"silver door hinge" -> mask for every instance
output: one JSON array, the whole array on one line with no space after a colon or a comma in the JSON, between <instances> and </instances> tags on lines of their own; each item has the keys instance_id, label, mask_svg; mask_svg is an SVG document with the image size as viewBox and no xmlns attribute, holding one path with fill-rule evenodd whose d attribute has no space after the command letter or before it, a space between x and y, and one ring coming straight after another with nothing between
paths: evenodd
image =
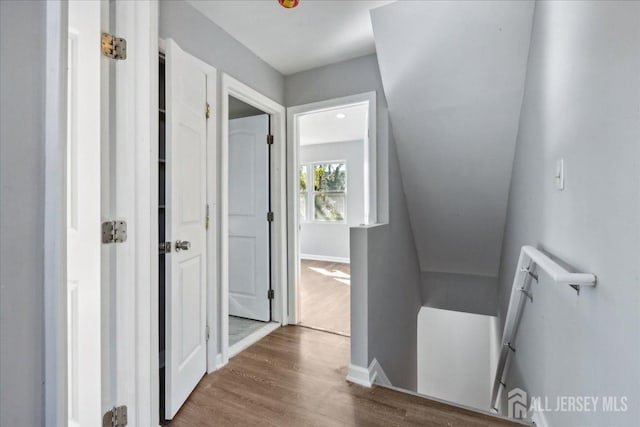
<instances>
[{"instance_id":1,"label":"silver door hinge","mask_svg":"<svg viewBox=\"0 0 640 427\"><path fill-rule=\"evenodd\" d=\"M121 243L127 241L127 225L126 221L120 220L115 221L107 221L102 223L102 243Z\"/></svg>"},{"instance_id":2,"label":"silver door hinge","mask_svg":"<svg viewBox=\"0 0 640 427\"><path fill-rule=\"evenodd\" d=\"M269 222L273 222L274 220L274 213L272 212L268 212L267 215L267 221Z\"/></svg>"},{"instance_id":3,"label":"silver door hinge","mask_svg":"<svg viewBox=\"0 0 640 427\"><path fill-rule=\"evenodd\" d=\"M209 103L206 103L206 109L205 114L207 119L211 118L210 117L211 112L210 105Z\"/></svg>"},{"instance_id":4,"label":"silver door hinge","mask_svg":"<svg viewBox=\"0 0 640 427\"><path fill-rule=\"evenodd\" d=\"M267 135L267 144L269 145L273 145L274 143L274 139L273 135Z\"/></svg>"},{"instance_id":5,"label":"silver door hinge","mask_svg":"<svg viewBox=\"0 0 640 427\"><path fill-rule=\"evenodd\" d=\"M207 230L209 229L210 217L210 209L209 204L206 205L205 220L205 229Z\"/></svg>"},{"instance_id":6,"label":"silver door hinge","mask_svg":"<svg viewBox=\"0 0 640 427\"><path fill-rule=\"evenodd\" d=\"M102 426L105 427L123 427L127 425L128 421L127 406L121 406L113 408L104 414Z\"/></svg>"},{"instance_id":7,"label":"silver door hinge","mask_svg":"<svg viewBox=\"0 0 640 427\"><path fill-rule=\"evenodd\" d=\"M210 328L207 324L205 331L206 335L206 342L208 342L210 338Z\"/></svg>"},{"instance_id":8,"label":"silver door hinge","mask_svg":"<svg viewBox=\"0 0 640 427\"><path fill-rule=\"evenodd\" d=\"M169 241L165 242L160 242L159 245L159 254L166 254L171 252L171 242Z\"/></svg>"},{"instance_id":9,"label":"silver door hinge","mask_svg":"<svg viewBox=\"0 0 640 427\"><path fill-rule=\"evenodd\" d=\"M273 289L269 289L268 292L268 299L270 300L274 299L275 295L275 291Z\"/></svg>"},{"instance_id":10,"label":"silver door hinge","mask_svg":"<svg viewBox=\"0 0 640 427\"><path fill-rule=\"evenodd\" d=\"M122 60L126 59L127 55L127 41L123 38L116 37L108 33L102 33L101 44L101 48L103 55L111 59L118 60Z\"/></svg>"}]
</instances>

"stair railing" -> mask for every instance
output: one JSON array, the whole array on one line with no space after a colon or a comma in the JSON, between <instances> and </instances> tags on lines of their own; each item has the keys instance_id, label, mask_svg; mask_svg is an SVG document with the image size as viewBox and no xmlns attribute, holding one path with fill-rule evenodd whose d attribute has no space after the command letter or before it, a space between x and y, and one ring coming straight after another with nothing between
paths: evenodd
<instances>
[{"instance_id":1,"label":"stair railing","mask_svg":"<svg viewBox=\"0 0 640 427\"><path fill-rule=\"evenodd\" d=\"M516 351L514 344L522 312L527 298L533 303L533 296L530 289L532 280L539 281L536 272L543 271L556 283L562 285L569 285L579 293L581 286L595 286L597 279L594 274L584 273L571 273L539 250L531 246L522 246L514 279L502 337L500 354L492 390L491 407L497 412L497 403L502 389L506 388L506 381L512 354Z\"/></svg>"}]
</instances>

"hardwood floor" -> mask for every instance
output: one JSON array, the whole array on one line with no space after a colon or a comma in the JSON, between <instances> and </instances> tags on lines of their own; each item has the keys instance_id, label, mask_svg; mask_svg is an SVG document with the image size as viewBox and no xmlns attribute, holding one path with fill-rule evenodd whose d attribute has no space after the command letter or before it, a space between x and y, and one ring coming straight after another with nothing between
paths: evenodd
<instances>
[{"instance_id":1,"label":"hardwood floor","mask_svg":"<svg viewBox=\"0 0 640 427\"><path fill-rule=\"evenodd\" d=\"M349 338L297 326L288 326L279 329L235 357L222 369L204 377L170 425L174 427L215 426L463 426L498 426L515 425L506 421L380 387L366 388L349 383L345 380L349 355Z\"/></svg>"},{"instance_id":2,"label":"hardwood floor","mask_svg":"<svg viewBox=\"0 0 640 427\"><path fill-rule=\"evenodd\" d=\"M300 296L300 324L305 326L349 336L350 332L350 264L308 260L302 259L299 290Z\"/></svg>"}]
</instances>

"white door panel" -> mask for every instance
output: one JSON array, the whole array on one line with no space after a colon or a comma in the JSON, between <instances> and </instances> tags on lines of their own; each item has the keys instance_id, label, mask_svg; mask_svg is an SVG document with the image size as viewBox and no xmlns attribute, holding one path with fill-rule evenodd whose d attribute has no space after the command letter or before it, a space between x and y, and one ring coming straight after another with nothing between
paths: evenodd
<instances>
[{"instance_id":1,"label":"white door panel","mask_svg":"<svg viewBox=\"0 0 640 427\"><path fill-rule=\"evenodd\" d=\"M229 125L229 311L231 315L264 321L270 321L268 293L269 285L269 246L267 214L268 208L268 148L266 141L269 128L269 116L264 115L230 120Z\"/></svg>"},{"instance_id":2,"label":"white door panel","mask_svg":"<svg viewBox=\"0 0 640 427\"><path fill-rule=\"evenodd\" d=\"M101 199L101 145L100 122L101 58L98 43L100 39L101 7L99 1L69 1L68 125L67 172L67 318L68 382L68 426L86 426L101 425L101 240L100 235Z\"/></svg>"},{"instance_id":3,"label":"white door panel","mask_svg":"<svg viewBox=\"0 0 640 427\"><path fill-rule=\"evenodd\" d=\"M196 61L177 46L172 40L167 42L166 57L167 170L166 229L167 240L172 242L171 252L167 254L166 327L165 409L165 418L172 419L206 371L206 232L205 228L206 194L206 160L207 120L205 114L207 99L207 76ZM178 250L177 241L188 241L188 249Z\"/></svg>"}]
</instances>

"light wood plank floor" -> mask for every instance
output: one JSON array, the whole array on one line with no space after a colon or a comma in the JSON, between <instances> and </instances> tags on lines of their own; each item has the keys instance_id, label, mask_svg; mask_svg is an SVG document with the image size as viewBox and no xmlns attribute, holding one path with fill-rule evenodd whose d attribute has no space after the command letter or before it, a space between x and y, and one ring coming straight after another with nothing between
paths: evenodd
<instances>
[{"instance_id":1,"label":"light wood plank floor","mask_svg":"<svg viewBox=\"0 0 640 427\"><path fill-rule=\"evenodd\" d=\"M204 377L171 424L175 427L216 426L445 426L507 426L512 424L502 420L380 387L366 388L351 384L345 380L349 355L349 338L338 335L295 326L288 326L279 329L230 360L229 364L218 371Z\"/></svg>"},{"instance_id":2,"label":"light wood plank floor","mask_svg":"<svg viewBox=\"0 0 640 427\"><path fill-rule=\"evenodd\" d=\"M300 306L300 324L305 326L349 336L350 332L350 264L308 260L301 260L301 268L299 292L301 301Z\"/></svg>"}]
</instances>

